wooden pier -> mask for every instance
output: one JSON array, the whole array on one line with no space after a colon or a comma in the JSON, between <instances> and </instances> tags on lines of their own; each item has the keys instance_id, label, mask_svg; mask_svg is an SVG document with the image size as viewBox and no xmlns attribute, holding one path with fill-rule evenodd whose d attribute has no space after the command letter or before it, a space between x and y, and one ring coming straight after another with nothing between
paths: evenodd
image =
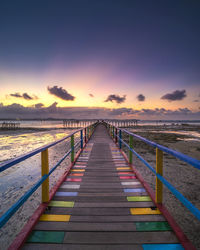
<instances>
[{"instance_id":1,"label":"wooden pier","mask_svg":"<svg viewBox=\"0 0 200 250\"><path fill-rule=\"evenodd\" d=\"M151 198L149 192L128 163L119 149L112 140L103 124L99 124L96 128L91 138L88 142L68 174L55 193L52 200L48 204L43 214L38 215L42 210L38 209L29 222L33 223L30 233L23 246L22 249L26 250L37 249L43 249L54 250L58 249L81 250L119 250L123 249L128 250L176 249L179 250L184 249L180 243L180 239L185 243L186 249L195 249L179 229L175 230L176 226L172 228L173 221L168 222ZM19 236L13 243L9 249L15 249L15 247L24 236L28 227L26 226ZM39 217L38 221L32 222Z\"/></svg>"},{"instance_id":2,"label":"wooden pier","mask_svg":"<svg viewBox=\"0 0 200 250\"><path fill-rule=\"evenodd\" d=\"M11 129L10 130L21 128L20 127L20 123L18 122L2 122L4 123L0 123L0 129L5 130Z\"/></svg>"},{"instance_id":3,"label":"wooden pier","mask_svg":"<svg viewBox=\"0 0 200 250\"><path fill-rule=\"evenodd\" d=\"M80 120L70 119L67 119L63 120L63 127L66 128L75 128L86 127L94 123L97 120Z\"/></svg>"}]
</instances>

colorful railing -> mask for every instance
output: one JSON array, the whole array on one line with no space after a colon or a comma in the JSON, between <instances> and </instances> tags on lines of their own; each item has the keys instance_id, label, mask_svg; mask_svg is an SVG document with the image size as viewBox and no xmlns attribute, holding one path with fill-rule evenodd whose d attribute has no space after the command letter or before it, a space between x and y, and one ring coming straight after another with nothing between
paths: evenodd
<instances>
[{"instance_id":1,"label":"colorful railing","mask_svg":"<svg viewBox=\"0 0 200 250\"><path fill-rule=\"evenodd\" d=\"M144 165L150 169L156 177L156 184L155 191L156 189L155 200L156 204L162 204L163 200L163 183L167 187L176 198L194 215L200 220L200 211L187 199L171 184L163 177L163 152L164 152L177 158L180 160L185 162L198 169L200 169L200 161L186 155L158 144L144 138L125 129L121 129L112 125L106 122L105 124L108 130L115 143L118 143L120 149L122 149L122 144L128 149L129 153L128 161L131 165L133 162L133 154L144 163ZM133 138L136 138L153 147L156 148L156 170L140 155L133 149ZM129 136L129 143L125 142L122 137L122 132Z\"/></svg>"},{"instance_id":2,"label":"colorful railing","mask_svg":"<svg viewBox=\"0 0 200 250\"><path fill-rule=\"evenodd\" d=\"M93 123L87 127L77 130L69 135L57 141L50 144L44 146L24 155L4 163L0 167L0 172L4 171L9 168L10 168L19 163L37 154L41 153L41 177L23 196L4 213L0 218L0 228L2 228L7 222L15 213L27 200L41 185L43 187L41 188L42 194L42 202L49 202L49 177L66 158L68 156L71 154L71 163L73 163L75 158L75 149L80 145L80 150L82 150L84 146L87 142L91 136L97 123ZM49 172L49 166L48 149L70 138L70 144L71 146L67 153L52 167ZM78 133L80 133L80 138L75 144L74 136Z\"/></svg>"}]
</instances>

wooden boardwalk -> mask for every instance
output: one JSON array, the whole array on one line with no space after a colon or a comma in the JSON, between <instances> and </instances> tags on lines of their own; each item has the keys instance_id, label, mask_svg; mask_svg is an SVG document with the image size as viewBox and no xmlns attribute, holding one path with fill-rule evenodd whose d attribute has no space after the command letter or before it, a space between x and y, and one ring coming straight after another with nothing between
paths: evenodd
<instances>
[{"instance_id":1,"label":"wooden boardwalk","mask_svg":"<svg viewBox=\"0 0 200 250\"><path fill-rule=\"evenodd\" d=\"M45 212L42 216L24 245L23 249L63 249L76 250L123 249L127 250L131 249L170 249L183 249L179 243L176 236L163 216L155 206L148 194L142 185L126 162L119 150L109 136L104 126L100 124L97 128L65 180L60 187Z\"/></svg>"}]
</instances>

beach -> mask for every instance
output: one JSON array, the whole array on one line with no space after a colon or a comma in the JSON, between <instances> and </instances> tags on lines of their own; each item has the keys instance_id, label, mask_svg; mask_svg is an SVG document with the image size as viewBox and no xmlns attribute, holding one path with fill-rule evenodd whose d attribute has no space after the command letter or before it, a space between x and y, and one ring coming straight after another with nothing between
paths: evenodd
<instances>
[{"instance_id":1,"label":"beach","mask_svg":"<svg viewBox=\"0 0 200 250\"><path fill-rule=\"evenodd\" d=\"M200 160L200 126L195 125L185 126L139 126L126 129L148 139L165 146L173 149ZM4 212L24 194L40 177L40 155L31 158L1 173L1 183L0 188L1 194L0 198L1 210L1 214ZM9 131L0 134L1 138L1 162L28 152L43 145L62 138L73 131L71 130L58 129L36 130L19 129L21 130ZM164 154L164 177L172 184L188 199L200 210L200 198L199 194L200 186L200 174L199 170L180 161L171 156ZM40 187L8 222L0 231L0 242L2 250L6 249L23 227L28 219L33 213L40 203L41 199L40 194ZM200 224L194 216L176 200L166 188L164 188L164 203L187 236L199 250L200 248ZM138 140L134 139L134 149L147 161L155 168L155 150L146 144ZM60 159L69 148L69 144L62 142L49 150L50 168ZM151 187L155 190L155 177L136 157L132 157L134 165ZM50 177L50 187L54 186L56 182L69 167L69 161L67 158Z\"/></svg>"},{"instance_id":2,"label":"beach","mask_svg":"<svg viewBox=\"0 0 200 250\"><path fill-rule=\"evenodd\" d=\"M41 156L38 154L0 173L1 182L0 183L0 207L1 215L10 207L27 191L40 179L41 173ZM72 133L73 129L28 129L24 129L9 131L1 131L0 136L0 145L1 155L0 162L12 159L42 146L60 139ZM38 188L28 200L4 226L0 231L0 242L2 250L6 249L12 242L41 202L41 188ZM61 158L68 150L70 146L69 140L60 143L49 149L49 168L51 169ZM67 157L62 164L54 171L50 177L50 188L52 188L63 174L70 166L70 162Z\"/></svg>"}]
</instances>

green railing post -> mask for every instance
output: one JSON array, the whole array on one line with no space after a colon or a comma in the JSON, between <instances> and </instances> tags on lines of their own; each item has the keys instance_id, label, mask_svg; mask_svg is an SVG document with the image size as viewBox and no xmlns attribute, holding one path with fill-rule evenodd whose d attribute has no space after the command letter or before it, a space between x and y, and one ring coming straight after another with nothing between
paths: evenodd
<instances>
[{"instance_id":1,"label":"green railing post","mask_svg":"<svg viewBox=\"0 0 200 250\"><path fill-rule=\"evenodd\" d=\"M119 133L119 139L120 137L119 142L119 147L121 150L122 146L122 141L121 143L122 136L122 132L120 128Z\"/></svg>"},{"instance_id":2,"label":"green railing post","mask_svg":"<svg viewBox=\"0 0 200 250\"><path fill-rule=\"evenodd\" d=\"M162 177L163 175L163 151L159 150L161 149L156 148L156 173L161 175ZM162 203L163 197L162 198L163 194L163 185L161 181L156 177L156 202L158 203Z\"/></svg>"},{"instance_id":3,"label":"green railing post","mask_svg":"<svg viewBox=\"0 0 200 250\"><path fill-rule=\"evenodd\" d=\"M74 160L74 135L72 135L71 138L71 161L73 164Z\"/></svg>"},{"instance_id":4,"label":"green railing post","mask_svg":"<svg viewBox=\"0 0 200 250\"><path fill-rule=\"evenodd\" d=\"M81 150L83 147L83 130L81 130L80 133L81 146Z\"/></svg>"},{"instance_id":5,"label":"green railing post","mask_svg":"<svg viewBox=\"0 0 200 250\"><path fill-rule=\"evenodd\" d=\"M49 173L49 164L48 153L48 149L47 149L41 152L41 175L42 177L47 174ZM42 202L49 202L49 176L42 184Z\"/></svg>"},{"instance_id":6,"label":"green railing post","mask_svg":"<svg viewBox=\"0 0 200 250\"><path fill-rule=\"evenodd\" d=\"M133 136L131 135L129 135L129 146L132 150L133 146ZM132 164L133 156L132 152L133 151L129 150L129 163Z\"/></svg>"}]
</instances>

